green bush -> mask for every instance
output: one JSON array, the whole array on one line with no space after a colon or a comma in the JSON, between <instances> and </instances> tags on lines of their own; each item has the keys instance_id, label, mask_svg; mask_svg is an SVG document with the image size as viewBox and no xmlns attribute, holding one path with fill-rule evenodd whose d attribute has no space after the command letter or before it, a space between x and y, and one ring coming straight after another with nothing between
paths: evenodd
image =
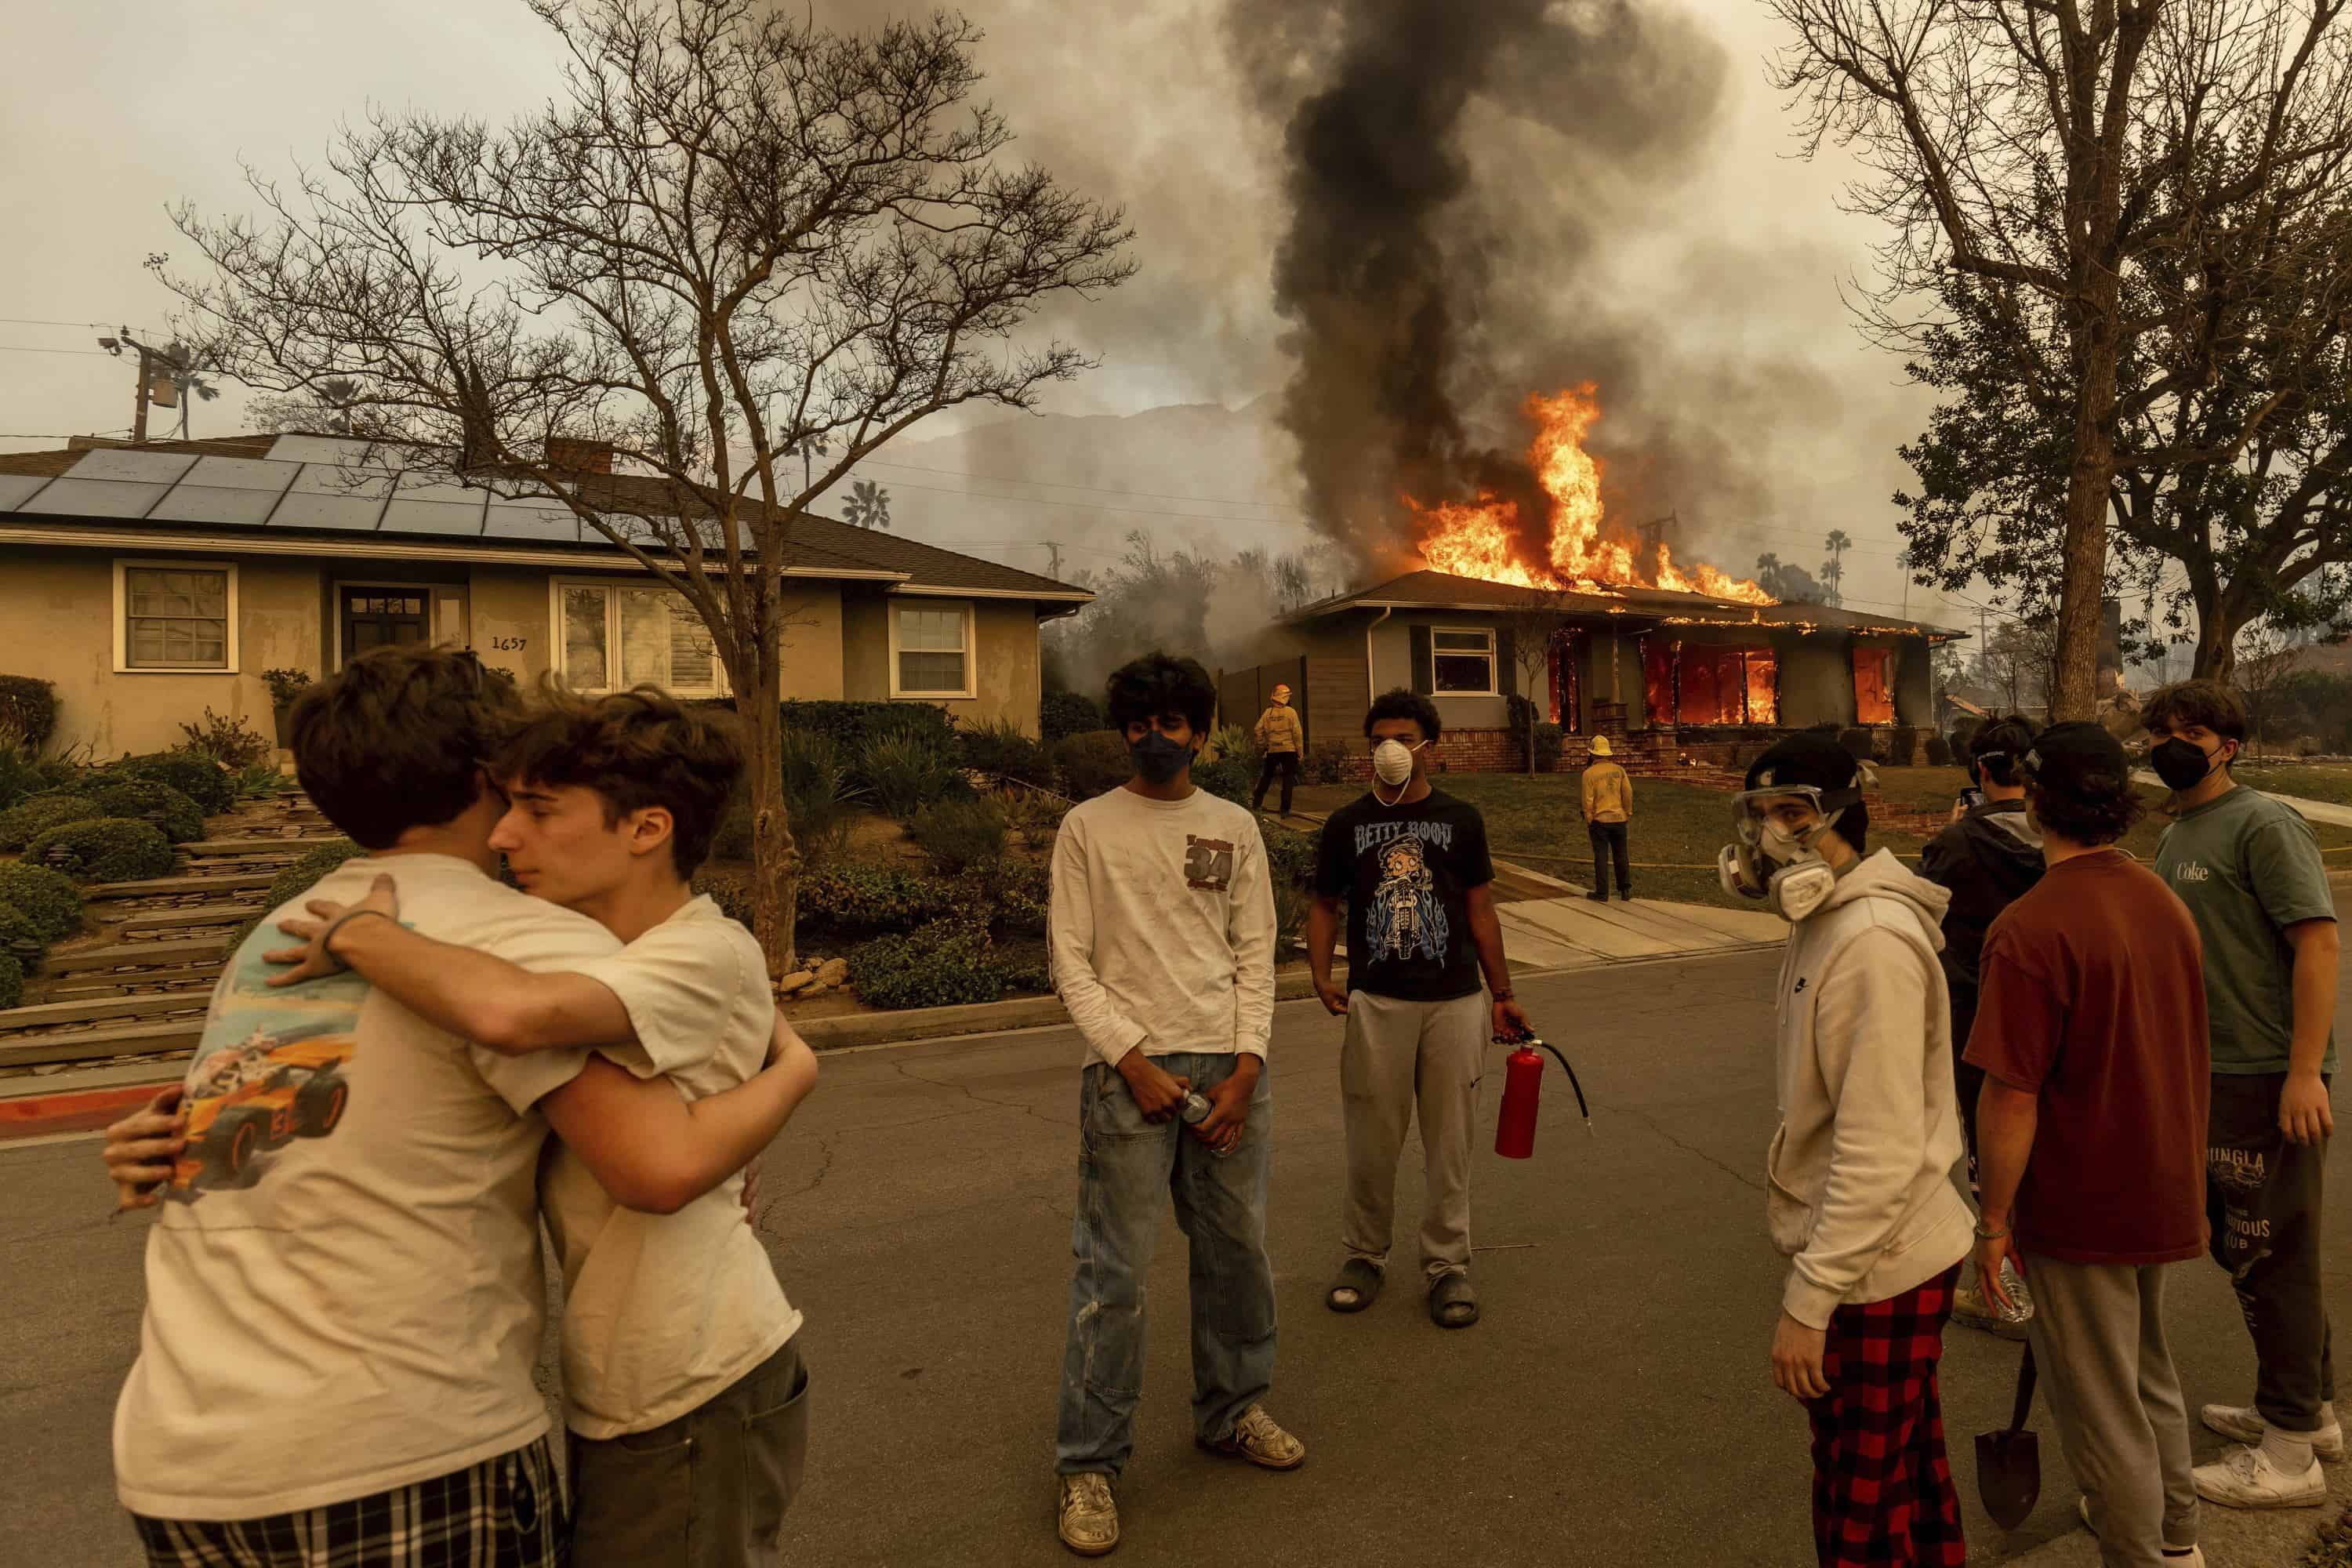
<instances>
[{"instance_id":1,"label":"green bush","mask_svg":"<svg viewBox=\"0 0 2352 1568\"><path fill-rule=\"evenodd\" d=\"M1134 764L1124 735L1113 731L1097 730L1068 735L1055 747L1054 760L1066 794L1078 800L1088 799L1126 784L1134 773Z\"/></svg>"},{"instance_id":2,"label":"green bush","mask_svg":"<svg viewBox=\"0 0 2352 1568\"><path fill-rule=\"evenodd\" d=\"M269 758L275 752L275 739L259 734L244 717L228 718L215 713L206 706L202 723L184 722L182 727L185 739L174 752L210 759L234 773Z\"/></svg>"},{"instance_id":3,"label":"green bush","mask_svg":"<svg viewBox=\"0 0 2352 1568\"><path fill-rule=\"evenodd\" d=\"M853 701L785 701L779 706L785 732L821 735L832 741L843 756L854 756L867 741L883 735L914 733L927 736L944 747L952 747L955 734L952 721L943 708L923 702Z\"/></svg>"},{"instance_id":4,"label":"green bush","mask_svg":"<svg viewBox=\"0 0 2352 1568\"><path fill-rule=\"evenodd\" d=\"M962 782L951 744L912 730L877 735L866 740L856 753L854 775L881 811L902 821L910 818L924 805L953 794Z\"/></svg>"},{"instance_id":5,"label":"green bush","mask_svg":"<svg viewBox=\"0 0 2352 1568\"><path fill-rule=\"evenodd\" d=\"M1003 990L1008 992L1044 993L1053 989L1045 945L1041 940L1007 944L992 945L991 961Z\"/></svg>"},{"instance_id":6,"label":"green bush","mask_svg":"<svg viewBox=\"0 0 2352 1568\"><path fill-rule=\"evenodd\" d=\"M232 786L238 800L268 799L289 793L289 784L275 763L265 762L249 766L237 773L232 780Z\"/></svg>"},{"instance_id":7,"label":"green bush","mask_svg":"<svg viewBox=\"0 0 2352 1568\"><path fill-rule=\"evenodd\" d=\"M79 932L84 923L84 902L72 879L48 868L17 862L0 865L0 902L14 908L32 921L45 941L53 942Z\"/></svg>"},{"instance_id":8,"label":"green bush","mask_svg":"<svg viewBox=\"0 0 2352 1568\"><path fill-rule=\"evenodd\" d=\"M849 981L860 999L871 1006L890 1010L994 1002L1003 994L1003 978L984 935L964 922L944 921L931 923L906 935L881 937L857 947L849 956Z\"/></svg>"},{"instance_id":9,"label":"green bush","mask_svg":"<svg viewBox=\"0 0 2352 1568\"><path fill-rule=\"evenodd\" d=\"M274 910L301 896L346 861L369 853L349 838L324 842L309 850L275 878L261 898L268 910ZM236 931L227 947L233 952L267 915L249 920Z\"/></svg>"},{"instance_id":10,"label":"green bush","mask_svg":"<svg viewBox=\"0 0 2352 1568\"><path fill-rule=\"evenodd\" d=\"M1244 806L1250 805L1261 766L1258 762L1243 757L1228 757L1213 762L1196 763L1192 771L1192 782L1198 787L1219 797Z\"/></svg>"},{"instance_id":11,"label":"green bush","mask_svg":"<svg viewBox=\"0 0 2352 1568\"><path fill-rule=\"evenodd\" d=\"M957 885L943 879L868 862L850 862L821 868L803 878L798 887L796 930L803 935L817 934L847 939L906 932L951 913L957 903Z\"/></svg>"},{"instance_id":12,"label":"green bush","mask_svg":"<svg viewBox=\"0 0 2352 1568\"><path fill-rule=\"evenodd\" d=\"M15 1008L22 1004L24 983L24 969L20 963L11 955L0 952L0 1009Z\"/></svg>"},{"instance_id":13,"label":"green bush","mask_svg":"<svg viewBox=\"0 0 2352 1568\"><path fill-rule=\"evenodd\" d=\"M1069 803L1053 795L1036 792L1018 791L1011 793L1003 804L1009 825L1027 847L1036 851L1048 848L1056 836L1062 820L1069 809Z\"/></svg>"},{"instance_id":14,"label":"green bush","mask_svg":"<svg viewBox=\"0 0 2352 1568\"><path fill-rule=\"evenodd\" d=\"M1870 762L1874 759L1874 741L1872 731L1866 729L1853 728L1841 730L1836 736L1839 745L1858 761Z\"/></svg>"},{"instance_id":15,"label":"green bush","mask_svg":"<svg viewBox=\"0 0 2352 1568\"><path fill-rule=\"evenodd\" d=\"M111 882L145 879L169 875L177 864L176 851L157 827L142 820L101 817L54 826L29 842L24 854L26 861L52 868L79 881Z\"/></svg>"},{"instance_id":16,"label":"green bush","mask_svg":"<svg viewBox=\"0 0 2352 1568\"><path fill-rule=\"evenodd\" d=\"M1302 760L1301 771L1307 782L1323 784L1338 784L1345 782L1345 766L1352 750L1347 742L1339 739L1326 738L1310 742Z\"/></svg>"},{"instance_id":17,"label":"green bush","mask_svg":"<svg viewBox=\"0 0 2352 1568\"><path fill-rule=\"evenodd\" d=\"M37 967L49 944L35 921L9 904L0 902L0 952L12 955L27 968Z\"/></svg>"},{"instance_id":18,"label":"green bush","mask_svg":"<svg viewBox=\"0 0 2352 1568\"><path fill-rule=\"evenodd\" d=\"M144 820L154 824L171 843L185 843L203 838L205 828L203 815L193 800L172 786L156 781L133 779L103 785L91 792L89 797L104 816Z\"/></svg>"},{"instance_id":19,"label":"green bush","mask_svg":"<svg viewBox=\"0 0 2352 1568\"><path fill-rule=\"evenodd\" d=\"M791 830L807 865L820 865L837 855L845 845L856 815L855 803L866 793L852 783L839 744L823 733L787 731L782 738L781 761L782 789Z\"/></svg>"},{"instance_id":20,"label":"green bush","mask_svg":"<svg viewBox=\"0 0 2352 1568\"><path fill-rule=\"evenodd\" d=\"M1094 699L1076 692L1064 690L1044 692L1041 701L1040 729L1043 740L1049 747L1071 735L1104 729L1108 724L1108 717L1102 705Z\"/></svg>"},{"instance_id":21,"label":"green bush","mask_svg":"<svg viewBox=\"0 0 2352 1568\"><path fill-rule=\"evenodd\" d=\"M923 806L915 813L908 829L909 837L925 852L938 874L950 878L975 865L996 861L1003 858L1008 824L1004 813L991 801L940 801Z\"/></svg>"},{"instance_id":22,"label":"green bush","mask_svg":"<svg viewBox=\"0 0 2352 1568\"><path fill-rule=\"evenodd\" d=\"M998 720L991 723L958 729L958 741L962 766L971 772L981 773L1000 784L1010 781L1034 785L1050 785L1054 781L1052 763L1045 744L1008 720Z\"/></svg>"},{"instance_id":23,"label":"green bush","mask_svg":"<svg viewBox=\"0 0 2352 1568\"><path fill-rule=\"evenodd\" d=\"M693 878L691 885L693 892L709 895L723 913L749 930L753 928L752 889L748 878L723 872L706 870Z\"/></svg>"},{"instance_id":24,"label":"green bush","mask_svg":"<svg viewBox=\"0 0 2352 1568\"><path fill-rule=\"evenodd\" d=\"M164 783L192 799L206 816L226 811L236 803L235 776L208 753L183 750L127 758L105 770L110 779L127 778Z\"/></svg>"},{"instance_id":25,"label":"green bush","mask_svg":"<svg viewBox=\"0 0 2352 1568\"><path fill-rule=\"evenodd\" d=\"M5 735L0 735L0 809L12 807L28 796L46 789L47 784L37 760L27 747L18 744L8 744Z\"/></svg>"},{"instance_id":26,"label":"green bush","mask_svg":"<svg viewBox=\"0 0 2352 1568\"><path fill-rule=\"evenodd\" d=\"M47 830L69 823L98 819L106 814L85 795L52 791L33 795L0 813L0 850L19 850Z\"/></svg>"},{"instance_id":27,"label":"green bush","mask_svg":"<svg viewBox=\"0 0 2352 1568\"><path fill-rule=\"evenodd\" d=\"M263 670L262 678L270 694L273 708L289 708L314 681L308 670L293 668L278 668Z\"/></svg>"},{"instance_id":28,"label":"green bush","mask_svg":"<svg viewBox=\"0 0 2352 1568\"><path fill-rule=\"evenodd\" d=\"M1948 738L1939 733L1932 733L1927 738L1926 748L1927 760L1929 765L1939 767L1950 765L1954 760L1950 742Z\"/></svg>"},{"instance_id":29,"label":"green bush","mask_svg":"<svg viewBox=\"0 0 2352 1568\"><path fill-rule=\"evenodd\" d=\"M1312 894L1304 889L1278 884L1274 889L1277 924L1276 963L1280 963L1296 952L1304 940L1307 918L1314 902Z\"/></svg>"},{"instance_id":30,"label":"green bush","mask_svg":"<svg viewBox=\"0 0 2352 1568\"><path fill-rule=\"evenodd\" d=\"M0 728L9 732L26 750L37 753L46 746L55 732L58 706L52 683L46 679L18 676L0 676Z\"/></svg>"},{"instance_id":31,"label":"green bush","mask_svg":"<svg viewBox=\"0 0 2352 1568\"><path fill-rule=\"evenodd\" d=\"M1286 887L1311 889L1317 868L1319 835L1299 831L1274 823L1261 823L1271 883L1278 889Z\"/></svg>"},{"instance_id":32,"label":"green bush","mask_svg":"<svg viewBox=\"0 0 2352 1568\"><path fill-rule=\"evenodd\" d=\"M1045 865L1008 858L974 866L957 879L954 899L961 917L998 932L1034 936L1045 935L1050 898L1050 873Z\"/></svg>"},{"instance_id":33,"label":"green bush","mask_svg":"<svg viewBox=\"0 0 2352 1568\"><path fill-rule=\"evenodd\" d=\"M1564 731L1559 724L1542 721L1537 724L1535 731L1535 763L1538 773L1551 773L1559 770Z\"/></svg>"}]
</instances>

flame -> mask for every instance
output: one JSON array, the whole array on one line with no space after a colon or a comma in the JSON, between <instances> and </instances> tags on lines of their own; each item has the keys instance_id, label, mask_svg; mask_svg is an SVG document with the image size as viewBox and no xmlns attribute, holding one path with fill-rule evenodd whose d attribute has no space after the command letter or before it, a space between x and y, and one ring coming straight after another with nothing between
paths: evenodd
<instances>
[{"instance_id":1,"label":"flame","mask_svg":"<svg viewBox=\"0 0 2352 1568\"><path fill-rule=\"evenodd\" d=\"M1601 492L1602 466L1583 448L1583 440L1601 414L1595 384L1589 383L1550 395L1531 395L1525 409L1537 432L1529 451L1529 461L1549 500L1549 560L1525 559L1517 503L1488 494L1473 502L1423 503L1408 495L1403 500L1418 519L1419 552L1427 567L1443 573L1525 587L1570 588L1605 593L1612 587L1642 585L1763 605L1778 603L1755 582L1735 579L1709 565L1676 566L1669 547L1660 542L1645 569L1639 544L1607 535Z\"/></svg>"}]
</instances>

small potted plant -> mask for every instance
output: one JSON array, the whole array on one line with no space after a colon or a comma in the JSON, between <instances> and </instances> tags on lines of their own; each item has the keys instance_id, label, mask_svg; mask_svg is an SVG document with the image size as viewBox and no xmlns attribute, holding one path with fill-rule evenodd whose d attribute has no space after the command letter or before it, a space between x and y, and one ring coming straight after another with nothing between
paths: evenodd
<instances>
[{"instance_id":1,"label":"small potted plant","mask_svg":"<svg viewBox=\"0 0 2352 1568\"><path fill-rule=\"evenodd\" d=\"M269 691L272 700L277 745L289 748L291 744L289 720L291 709L303 691L312 683L312 678L305 671L294 668L275 668L263 671L262 678Z\"/></svg>"}]
</instances>

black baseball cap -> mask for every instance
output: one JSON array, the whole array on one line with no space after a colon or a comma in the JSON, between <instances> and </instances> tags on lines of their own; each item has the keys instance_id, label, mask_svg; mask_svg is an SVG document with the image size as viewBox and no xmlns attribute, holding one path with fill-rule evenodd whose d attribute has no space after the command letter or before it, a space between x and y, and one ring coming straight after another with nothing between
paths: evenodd
<instances>
[{"instance_id":1,"label":"black baseball cap","mask_svg":"<svg viewBox=\"0 0 2352 1568\"><path fill-rule=\"evenodd\" d=\"M2089 795L2110 795L2131 787L2131 767L2122 742L2097 722L2068 721L2053 725L2038 735L2021 761L2037 789L2069 797Z\"/></svg>"},{"instance_id":2,"label":"black baseball cap","mask_svg":"<svg viewBox=\"0 0 2352 1568\"><path fill-rule=\"evenodd\" d=\"M1856 789L1860 765L1856 759L1831 735L1805 732L1782 738L1759 757L1747 773L1746 790L1752 792L1779 788L1815 788L1826 794Z\"/></svg>"}]
</instances>

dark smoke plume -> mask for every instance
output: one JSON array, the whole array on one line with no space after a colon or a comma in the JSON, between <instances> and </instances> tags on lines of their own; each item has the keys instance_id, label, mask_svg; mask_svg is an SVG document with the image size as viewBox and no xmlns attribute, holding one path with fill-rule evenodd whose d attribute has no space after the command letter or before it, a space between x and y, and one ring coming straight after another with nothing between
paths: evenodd
<instances>
[{"instance_id":1,"label":"dark smoke plume","mask_svg":"<svg viewBox=\"0 0 2352 1568\"><path fill-rule=\"evenodd\" d=\"M1613 510L1642 505L1701 472L1678 419L1654 403L1636 311L1580 289L1579 274L1615 223L1638 224L1641 209L1664 194L1712 131L1726 82L1724 52L1680 14L1618 0L1234 0L1228 32L1265 110L1287 116L1286 193L1290 209L1273 278L1296 369L1282 396L1283 421L1300 444L1304 484L1316 526L1372 564L1387 564L1410 545L1398 492L1426 500L1467 499L1485 491L1521 500L1521 519L1540 529L1544 509L1522 458L1527 437L1517 411L1526 395L1598 379L1606 413L1597 451L1613 436L1635 444L1614 471Z\"/></svg>"}]
</instances>

